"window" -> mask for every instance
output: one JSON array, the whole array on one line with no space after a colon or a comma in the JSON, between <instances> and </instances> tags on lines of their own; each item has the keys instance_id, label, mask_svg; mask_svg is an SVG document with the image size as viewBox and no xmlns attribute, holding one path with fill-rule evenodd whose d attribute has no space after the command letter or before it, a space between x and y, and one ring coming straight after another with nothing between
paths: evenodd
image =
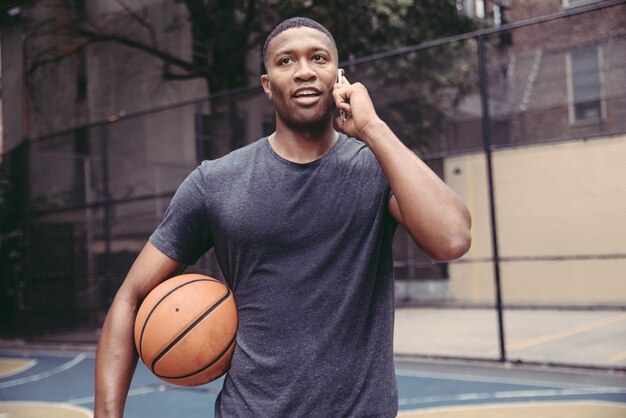
<instances>
[{"instance_id":1,"label":"window","mask_svg":"<svg viewBox=\"0 0 626 418\"><path fill-rule=\"evenodd\" d=\"M457 9L465 14L470 17L474 17L480 19L485 19L485 0L457 0Z\"/></svg>"},{"instance_id":2,"label":"window","mask_svg":"<svg viewBox=\"0 0 626 418\"><path fill-rule=\"evenodd\" d=\"M563 7L566 8L570 8L580 6L585 4L592 3L597 1L599 0L563 0Z\"/></svg>"},{"instance_id":3,"label":"window","mask_svg":"<svg viewBox=\"0 0 626 418\"><path fill-rule=\"evenodd\" d=\"M569 119L572 124L591 122L597 122L603 119L604 112L602 99L601 66L601 49L597 47L585 47L573 51L567 54L566 59L566 63L569 111Z\"/></svg>"},{"instance_id":4,"label":"window","mask_svg":"<svg viewBox=\"0 0 626 418\"><path fill-rule=\"evenodd\" d=\"M89 157L90 150L89 137L89 129L84 127L83 128L79 128L74 131L73 146L74 150L73 161L74 166L73 187L73 199L78 203L89 203L88 198L89 194L87 188L91 187L90 182L90 176L87 170L89 170L88 165L90 164Z\"/></svg>"},{"instance_id":5,"label":"window","mask_svg":"<svg viewBox=\"0 0 626 418\"><path fill-rule=\"evenodd\" d=\"M76 101L80 102L85 100L87 97L88 88L87 81L87 69L85 49L81 49L77 55L78 61L76 76Z\"/></svg>"},{"instance_id":6,"label":"window","mask_svg":"<svg viewBox=\"0 0 626 418\"><path fill-rule=\"evenodd\" d=\"M497 27L502 25L502 9L500 5L494 3L493 8L493 25Z\"/></svg>"},{"instance_id":7,"label":"window","mask_svg":"<svg viewBox=\"0 0 626 418\"><path fill-rule=\"evenodd\" d=\"M475 17L479 18L480 19L484 19L485 17L485 7L484 0L477 0L475 4Z\"/></svg>"},{"instance_id":8,"label":"window","mask_svg":"<svg viewBox=\"0 0 626 418\"><path fill-rule=\"evenodd\" d=\"M209 62L209 58L208 41L206 33L197 28L194 24L192 27L192 60L194 65L203 66L207 66Z\"/></svg>"}]
</instances>

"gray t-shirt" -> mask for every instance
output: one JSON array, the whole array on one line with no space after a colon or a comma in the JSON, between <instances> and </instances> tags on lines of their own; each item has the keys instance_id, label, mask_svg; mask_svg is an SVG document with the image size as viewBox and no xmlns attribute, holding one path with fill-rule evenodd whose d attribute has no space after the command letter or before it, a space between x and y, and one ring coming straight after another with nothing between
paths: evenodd
<instances>
[{"instance_id":1,"label":"gray t-shirt","mask_svg":"<svg viewBox=\"0 0 626 418\"><path fill-rule=\"evenodd\" d=\"M394 302L391 242L396 225L388 210L391 190L376 158L362 142L341 134L339 140L327 154L312 163L298 164L283 159L272 150L267 138L263 138L220 159L203 162L182 184L173 199L160 226L150 238L151 242L168 256L187 264L192 264L212 246L225 278L235 295L240 321L232 364L216 403L216 417L391 417L397 414L397 391L393 360L393 335Z\"/></svg>"}]
</instances>

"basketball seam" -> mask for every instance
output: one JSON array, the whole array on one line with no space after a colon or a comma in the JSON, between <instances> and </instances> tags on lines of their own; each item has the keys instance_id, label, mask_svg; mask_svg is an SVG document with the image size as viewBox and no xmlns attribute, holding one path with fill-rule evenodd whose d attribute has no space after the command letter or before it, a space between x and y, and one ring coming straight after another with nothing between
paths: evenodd
<instances>
[{"instance_id":1,"label":"basketball seam","mask_svg":"<svg viewBox=\"0 0 626 418\"><path fill-rule=\"evenodd\" d=\"M181 340L197 325L228 298L230 296L231 292L229 288L225 286L226 288L226 292L224 296L214 304L205 312L192 323L182 332L163 349L153 360L150 367L153 373L158 376L161 377L155 370L157 362L168 352Z\"/></svg>"},{"instance_id":2,"label":"basketball seam","mask_svg":"<svg viewBox=\"0 0 626 418\"><path fill-rule=\"evenodd\" d=\"M179 289L187 285L197 282L204 281L222 283L215 279L208 279L204 278L202 279L195 279L181 284L172 289L160 298L154 305L146 317L143 323L142 329L140 334L138 352L139 350L139 355L143 360L143 339L145 330L148 324L150 318L157 308L166 298Z\"/></svg>"},{"instance_id":3,"label":"basketball seam","mask_svg":"<svg viewBox=\"0 0 626 418\"><path fill-rule=\"evenodd\" d=\"M156 376L160 378L171 379L181 379L190 377L195 375L209 368L221 359L222 359L236 341L236 331L235 333L226 347L219 356L216 357L212 362L198 370L183 376L172 376L160 375L155 373Z\"/></svg>"}]
</instances>

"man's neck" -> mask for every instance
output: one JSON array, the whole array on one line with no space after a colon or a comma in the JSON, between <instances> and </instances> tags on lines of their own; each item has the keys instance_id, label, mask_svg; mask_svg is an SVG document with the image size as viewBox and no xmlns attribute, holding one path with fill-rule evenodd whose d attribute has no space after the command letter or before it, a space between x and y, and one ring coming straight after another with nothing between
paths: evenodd
<instances>
[{"instance_id":1,"label":"man's neck","mask_svg":"<svg viewBox=\"0 0 626 418\"><path fill-rule=\"evenodd\" d=\"M277 125L277 131L269 136L269 141L272 148L278 155L287 160L295 163L304 164L317 160L330 151L338 139L339 135L334 129L331 123L319 129L293 129L285 126Z\"/></svg>"}]
</instances>

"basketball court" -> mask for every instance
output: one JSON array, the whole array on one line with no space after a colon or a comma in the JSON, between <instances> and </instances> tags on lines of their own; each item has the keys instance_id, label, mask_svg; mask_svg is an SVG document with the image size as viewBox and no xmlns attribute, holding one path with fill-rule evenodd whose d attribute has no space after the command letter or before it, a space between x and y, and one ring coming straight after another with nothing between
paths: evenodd
<instances>
[{"instance_id":1,"label":"basketball court","mask_svg":"<svg viewBox=\"0 0 626 418\"><path fill-rule=\"evenodd\" d=\"M575 418L590 417L626 417L626 381L621 373L541 368L493 363L428 361L398 358L396 363L401 417L450 417L454 418L525 417L529 416L541 418L562 417ZM46 346L22 346L12 343L5 343L0 346L0 417L5 418L80 418L92 416L94 387L93 379L94 357L93 346L82 349ZM222 381L198 387L176 387L158 380L141 363L134 377L126 408L126 418L213 417L213 405Z\"/></svg>"}]
</instances>

